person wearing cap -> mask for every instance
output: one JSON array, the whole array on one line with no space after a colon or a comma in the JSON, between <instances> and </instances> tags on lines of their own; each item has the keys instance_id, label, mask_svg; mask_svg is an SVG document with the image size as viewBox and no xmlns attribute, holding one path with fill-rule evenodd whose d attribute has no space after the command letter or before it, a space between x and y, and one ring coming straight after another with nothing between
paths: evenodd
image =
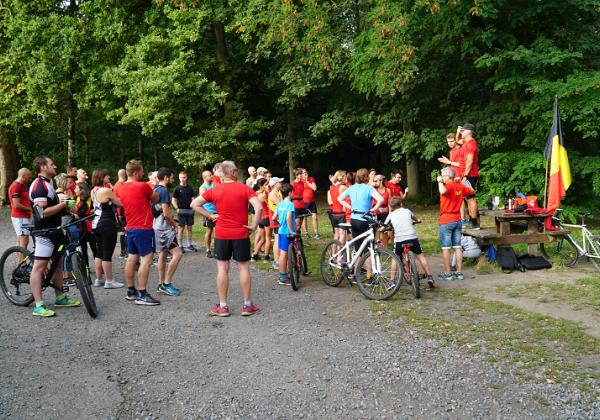
<instances>
[{"instance_id":1,"label":"person wearing cap","mask_svg":"<svg viewBox=\"0 0 600 420\"><path fill-rule=\"evenodd\" d=\"M252 188L256 182L257 180L257 171L255 167L251 166L249 167L248 168L248 172L249 176L246 180L246 185L247 185Z\"/></svg>"},{"instance_id":2,"label":"person wearing cap","mask_svg":"<svg viewBox=\"0 0 600 420\"><path fill-rule=\"evenodd\" d=\"M464 229L480 229L479 223L478 208L475 192L477 188L479 176L478 167L478 147L477 142L474 136L476 130L474 124L467 123L457 128L456 137L457 141L462 140L461 151L459 155L460 159L461 181L468 181L473 189L473 192L467 196L467 205L470 218L464 225Z\"/></svg>"}]
</instances>

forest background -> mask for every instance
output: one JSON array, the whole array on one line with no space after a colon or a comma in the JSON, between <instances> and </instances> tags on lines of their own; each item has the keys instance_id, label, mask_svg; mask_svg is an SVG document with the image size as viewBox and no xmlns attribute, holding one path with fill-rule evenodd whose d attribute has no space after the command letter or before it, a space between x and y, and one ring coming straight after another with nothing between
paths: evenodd
<instances>
[{"instance_id":1,"label":"forest background","mask_svg":"<svg viewBox=\"0 0 600 420\"><path fill-rule=\"evenodd\" d=\"M597 209L600 202L600 3L594 0L473 0L469 1L391 0L35 0L0 0L0 200L6 200L6 190L20 166L31 166L35 155L49 154L61 168L70 163L90 170L96 167L121 168L130 158L142 158L147 171L165 165L197 172L229 157L242 165L266 166L276 175L285 175L296 165L308 168L323 188L328 184L327 175L340 168L375 167L388 176L391 168L403 168L413 195L435 200L431 171L440 168L436 158L447 153L445 135L467 121L477 126L483 195L542 194L546 169L542 154L551 125L554 96L560 100L566 147L574 180L565 200L571 209Z\"/></svg>"}]
</instances>

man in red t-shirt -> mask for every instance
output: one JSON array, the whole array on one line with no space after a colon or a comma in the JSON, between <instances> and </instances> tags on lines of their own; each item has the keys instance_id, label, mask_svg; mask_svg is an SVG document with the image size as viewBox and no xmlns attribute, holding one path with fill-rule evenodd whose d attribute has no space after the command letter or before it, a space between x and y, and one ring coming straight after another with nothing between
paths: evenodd
<instances>
[{"instance_id":1,"label":"man in red t-shirt","mask_svg":"<svg viewBox=\"0 0 600 420\"><path fill-rule=\"evenodd\" d=\"M11 218L14 229L17 236L17 245L27 248L29 240L29 232L21 227L22 225L31 223L31 203L29 197L29 185L32 179L32 174L30 170L26 168L21 168L18 172L18 177L10 186L8 190L8 194L11 206Z\"/></svg>"},{"instance_id":2,"label":"man in red t-shirt","mask_svg":"<svg viewBox=\"0 0 600 420\"><path fill-rule=\"evenodd\" d=\"M390 191L390 197L400 197L403 201L408 190L408 186L404 191L401 184L402 178L402 170L396 169L391 172L390 179L386 184L386 186Z\"/></svg>"},{"instance_id":3,"label":"man in red t-shirt","mask_svg":"<svg viewBox=\"0 0 600 420\"><path fill-rule=\"evenodd\" d=\"M142 162L138 160L131 160L126 164L127 182L120 184L115 192L116 196L121 200L125 214L127 235L126 234L128 255L125 267L125 278L128 288L126 299L140 305L156 306L161 303L155 299L147 292L147 284L155 246L155 237L153 229L153 215L150 203L158 200L158 195L147 183L142 181L144 174ZM135 269L139 260L138 279L138 291L135 287Z\"/></svg>"},{"instance_id":4,"label":"man in red t-shirt","mask_svg":"<svg viewBox=\"0 0 600 420\"><path fill-rule=\"evenodd\" d=\"M220 167L220 171L223 177L222 183L208 190L192 201L191 208L211 221L216 220L214 246L214 257L217 261L217 289L220 302L211 308L211 315L225 317L231 315L227 303L229 280L229 270L231 257L235 260L240 274L240 284L244 301L241 312L242 316L249 316L260 311L260 307L252 302L251 291L250 258L251 258L249 232L257 229L258 223L261 218L262 206L251 187L237 181L238 177L238 169L233 161L223 161ZM255 215L252 226L248 226L248 203L253 206ZM209 202L215 204L216 214L208 211L202 206Z\"/></svg>"},{"instance_id":5,"label":"man in red t-shirt","mask_svg":"<svg viewBox=\"0 0 600 420\"><path fill-rule=\"evenodd\" d=\"M475 192L477 188L479 176L478 167L478 147L476 139L474 138L475 128L473 124L467 123L458 127L456 139L462 139L462 143L460 155L461 181L467 180L473 189L473 193L467 197L467 203L470 219L465 225L465 229L479 229L479 222L478 207Z\"/></svg>"},{"instance_id":6,"label":"man in red t-shirt","mask_svg":"<svg viewBox=\"0 0 600 420\"><path fill-rule=\"evenodd\" d=\"M297 168L293 170L294 181L290 183L293 189L294 194L292 199L295 208L296 216L296 220L297 232L301 232L305 218L299 216L306 214L304 199L303 199L305 187L303 176L304 168ZM306 232L306 224L304 230Z\"/></svg>"},{"instance_id":7,"label":"man in red t-shirt","mask_svg":"<svg viewBox=\"0 0 600 420\"><path fill-rule=\"evenodd\" d=\"M447 281L455 279L461 280L465 277L462 273L462 250L461 246L462 226L460 211L464 197L474 193L473 189L466 183L461 183L455 182L454 178L455 174L453 169L449 167L445 167L437 178L440 196L439 238L443 256L445 271L438 276L438 280ZM456 272L452 273L450 267L450 251L452 247L456 254Z\"/></svg>"},{"instance_id":8,"label":"man in red t-shirt","mask_svg":"<svg viewBox=\"0 0 600 420\"><path fill-rule=\"evenodd\" d=\"M315 200L315 192L317 188L314 178L309 176L308 172L305 168L302 173L302 181L304 185L303 199L305 210L311 212L312 225L315 238L320 239L318 228L317 208ZM304 232L308 238L308 227L306 222L304 225Z\"/></svg>"},{"instance_id":9,"label":"man in red t-shirt","mask_svg":"<svg viewBox=\"0 0 600 420\"><path fill-rule=\"evenodd\" d=\"M449 153L448 157L444 156L437 158L439 162L453 168L454 169L456 177L462 177L462 174L460 166L460 148L461 144L456 141L456 137L454 133L450 133L446 135L446 139L449 149Z\"/></svg>"}]
</instances>

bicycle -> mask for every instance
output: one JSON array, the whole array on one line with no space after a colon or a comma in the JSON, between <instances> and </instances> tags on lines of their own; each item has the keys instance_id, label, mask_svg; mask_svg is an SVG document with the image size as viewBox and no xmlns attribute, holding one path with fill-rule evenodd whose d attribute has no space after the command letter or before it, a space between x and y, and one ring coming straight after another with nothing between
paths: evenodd
<instances>
[{"instance_id":1,"label":"bicycle","mask_svg":"<svg viewBox=\"0 0 600 420\"><path fill-rule=\"evenodd\" d=\"M302 237L299 233L295 233L286 236L290 241L290 246L288 250L288 274L292 288L296 292L299 288L300 274L305 276L309 274L307 261L304 250L304 245ZM298 218L306 218L311 216L313 213L307 210L304 214L297 217Z\"/></svg>"},{"instance_id":2,"label":"bicycle","mask_svg":"<svg viewBox=\"0 0 600 420\"><path fill-rule=\"evenodd\" d=\"M581 246L578 241L567 229L565 234L557 235L555 243L546 244L540 244L540 248L543 255L549 259L555 256L561 259L564 265L570 267L574 266L580 258L587 257L596 269L600 272L600 235L595 235L587 229L585 221L586 216L590 216L591 212L578 213L581 218L581 224L572 224L564 223L561 217L562 209L556 209L552 218L557 228L561 230L565 230L565 228L572 228L581 230L582 244Z\"/></svg>"},{"instance_id":3,"label":"bicycle","mask_svg":"<svg viewBox=\"0 0 600 420\"><path fill-rule=\"evenodd\" d=\"M354 213L363 214L369 225L369 229L344 244L336 240L330 241L323 250L320 263L321 274L324 282L329 286L336 287L346 278L352 284L349 275L354 271L354 278L362 294L369 299L378 300L388 299L396 293L402 282L398 277L400 270L401 262L397 255L388 249L379 245L375 238L375 230L383 225L369 214L355 211ZM357 252L351 250L353 243L363 240Z\"/></svg>"},{"instance_id":4,"label":"bicycle","mask_svg":"<svg viewBox=\"0 0 600 420\"><path fill-rule=\"evenodd\" d=\"M34 252L22 247L14 246L7 249L0 258L0 287L8 300L18 306L29 306L34 299L30 286L30 276L32 271L34 259ZM75 248L64 244L59 245L57 249L50 258L50 268L45 271L42 280L42 289L49 287L59 290L52 282L53 277L60 259L63 255L70 261L76 285L79 290L82 300L87 311L92 318L96 318L98 314L96 303L93 294L89 269L83 258L80 246L77 241ZM85 222L96 216L92 214L69 224L54 228L34 230L34 225L23 225L24 228L30 230L35 249L35 237L43 234L54 233L61 231L67 237L68 243L74 245L77 240L73 237L68 228ZM69 291L69 286L63 286L61 292Z\"/></svg>"}]
</instances>

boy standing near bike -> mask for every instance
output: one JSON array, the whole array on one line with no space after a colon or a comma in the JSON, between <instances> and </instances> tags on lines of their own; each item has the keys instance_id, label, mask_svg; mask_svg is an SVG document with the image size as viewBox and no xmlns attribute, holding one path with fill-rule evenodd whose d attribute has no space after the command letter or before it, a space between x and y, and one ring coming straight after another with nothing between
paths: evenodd
<instances>
[{"instance_id":1,"label":"boy standing near bike","mask_svg":"<svg viewBox=\"0 0 600 420\"><path fill-rule=\"evenodd\" d=\"M402 207L402 199L398 196L389 199L389 204L392 211L387 217L384 223L386 225L390 223L393 227L394 231L394 251L397 255L402 256L404 245L411 244L411 249L425 272L427 281L430 288L434 288L434 281L429 268L428 263L423 252L414 227L414 222L419 223L420 221L410 210Z\"/></svg>"},{"instance_id":2,"label":"boy standing near bike","mask_svg":"<svg viewBox=\"0 0 600 420\"><path fill-rule=\"evenodd\" d=\"M279 222L278 235L279 261L279 277L278 284L283 285L290 285L290 281L287 273L288 267L287 261L288 259L288 252L290 244L290 239L288 239L288 235L296 233L297 229L296 224L296 214L295 207L292 201L294 194L291 184L283 184L280 191L284 199L277 205L272 219Z\"/></svg>"},{"instance_id":3,"label":"boy standing near bike","mask_svg":"<svg viewBox=\"0 0 600 420\"><path fill-rule=\"evenodd\" d=\"M38 177L32 182L29 192L30 201L34 207L34 220L35 230L59 228L61 224L61 215L68 206L75 202L60 202L51 180L56 174L56 167L50 158L43 156L35 159L34 164ZM52 256L60 246L66 244L66 240L61 230L57 229L56 231L35 237L35 258L30 279L30 284L35 302L35 306L32 314L36 316L49 317L56 315L54 311L45 306L42 296L42 282L44 273ZM52 281L56 287L55 292L56 296L55 307L70 307L79 306L81 302L69 298L62 293L63 284L62 255L56 263L57 264ZM40 211L35 211L36 205Z\"/></svg>"}]
</instances>

